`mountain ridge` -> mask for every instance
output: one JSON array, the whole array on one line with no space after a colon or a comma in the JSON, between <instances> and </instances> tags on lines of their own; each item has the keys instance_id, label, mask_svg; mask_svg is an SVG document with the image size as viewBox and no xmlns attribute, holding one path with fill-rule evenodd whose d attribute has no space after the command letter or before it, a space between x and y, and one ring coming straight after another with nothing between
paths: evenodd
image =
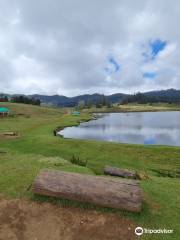
<instances>
[{"instance_id":1,"label":"mountain ridge","mask_svg":"<svg viewBox=\"0 0 180 240\"><path fill-rule=\"evenodd\" d=\"M103 96L107 98L111 103L121 103L125 98L129 96L133 96L133 94L117 93L112 94L108 95L98 94L100 93L96 93L92 94L88 94L78 95L73 97L69 97L62 95L56 95L58 94L52 95L34 94L28 95L24 95L25 96L33 98L38 99L42 102L41 103L49 105L53 105L61 107L73 107L78 104L79 101L83 101L86 103L89 101L93 103L95 103L100 100ZM176 102L180 102L180 90L174 89L170 89L162 90L158 90L145 92L141 93L149 97L164 98L171 99L169 98L175 99ZM1 93L0 96L5 95L9 97L21 95L22 95L24 94L5 94Z\"/></svg>"}]
</instances>

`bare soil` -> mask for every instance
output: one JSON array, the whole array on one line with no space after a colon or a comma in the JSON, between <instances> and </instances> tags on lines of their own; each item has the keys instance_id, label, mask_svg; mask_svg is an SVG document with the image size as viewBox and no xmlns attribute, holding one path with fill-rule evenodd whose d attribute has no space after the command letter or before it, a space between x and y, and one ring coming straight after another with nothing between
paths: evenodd
<instances>
[{"instance_id":1,"label":"bare soil","mask_svg":"<svg viewBox=\"0 0 180 240\"><path fill-rule=\"evenodd\" d=\"M49 203L40 203L23 200L12 200L0 199L0 240L130 240L135 239L134 228L135 230L135 224L130 220L107 213L100 213L93 210L85 210L77 208L66 208L53 205Z\"/></svg>"}]
</instances>

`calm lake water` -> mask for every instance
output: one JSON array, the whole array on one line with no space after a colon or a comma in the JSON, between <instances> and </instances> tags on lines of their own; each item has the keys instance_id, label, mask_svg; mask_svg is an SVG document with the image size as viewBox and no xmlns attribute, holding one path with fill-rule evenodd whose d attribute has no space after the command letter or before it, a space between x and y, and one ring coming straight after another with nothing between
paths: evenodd
<instances>
[{"instance_id":1,"label":"calm lake water","mask_svg":"<svg viewBox=\"0 0 180 240\"><path fill-rule=\"evenodd\" d=\"M77 127L70 127L66 128L59 133L66 138L91 139L109 141L124 143L145 144L171 145L176 146L180 146L180 112L139 112L137 113L111 113L99 114L103 117L88 122L82 123Z\"/></svg>"}]
</instances>

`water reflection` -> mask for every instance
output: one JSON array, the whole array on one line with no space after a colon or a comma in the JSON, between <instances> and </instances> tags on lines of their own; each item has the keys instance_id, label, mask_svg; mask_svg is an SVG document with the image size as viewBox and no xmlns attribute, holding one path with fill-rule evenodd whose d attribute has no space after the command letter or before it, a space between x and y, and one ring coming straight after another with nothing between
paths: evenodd
<instances>
[{"instance_id":1,"label":"water reflection","mask_svg":"<svg viewBox=\"0 0 180 240\"><path fill-rule=\"evenodd\" d=\"M180 146L180 112L148 112L144 113L115 113L103 114L103 117L89 122L82 123L77 127L71 127L67 128L60 132L64 137L71 138L92 139L110 141L120 142L125 143L148 144L171 145Z\"/></svg>"}]
</instances>

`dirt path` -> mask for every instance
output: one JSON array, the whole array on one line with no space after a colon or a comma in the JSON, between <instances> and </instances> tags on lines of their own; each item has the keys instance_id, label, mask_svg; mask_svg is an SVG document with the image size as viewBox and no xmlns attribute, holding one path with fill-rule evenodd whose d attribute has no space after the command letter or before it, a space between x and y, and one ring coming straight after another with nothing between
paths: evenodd
<instances>
[{"instance_id":1,"label":"dirt path","mask_svg":"<svg viewBox=\"0 0 180 240\"><path fill-rule=\"evenodd\" d=\"M76 208L63 208L47 203L40 203L21 200L4 200L0 200L0 240L122 240L130 240L135 239L134 230L134 223L126 219L122 219L111 214L107 214L97 213L96 211L88 210L83 210Z\"/></svg>"}]
</instances>

